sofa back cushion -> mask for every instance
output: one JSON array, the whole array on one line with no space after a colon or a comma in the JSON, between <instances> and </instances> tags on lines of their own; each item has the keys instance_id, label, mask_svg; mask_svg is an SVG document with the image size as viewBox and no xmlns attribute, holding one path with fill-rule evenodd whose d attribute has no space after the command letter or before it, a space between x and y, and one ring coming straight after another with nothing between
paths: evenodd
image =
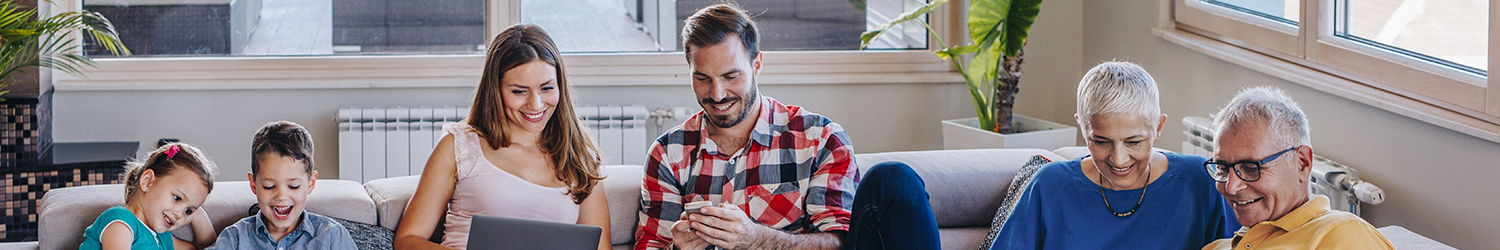
<instances>
[{"instance_id":1,"label":"sofa back cushion","mask_svg":"<svg viewBox=\"0 0 1500 250\"><path fill-rule=\"evenodd\" d=\"M1034 154L1056 160L1062 157L1043 149L970 149L968 150L949 150L917 151L858 154L855 158L862 171L867 171L868 167L886 161L898 161L908 164L924 181L939 228L988 226L1002 201L1011 182L1017 172Z\"/></svg>"},{"instance_id":2,"label":"sofa back cushion","mask_svg":"<svg viewBox=\"0 0 1500 250\"><path fill-rule=\"evenodd\" d=\"M603 186L608 201L611 219L611 244L632 243L640 200L640 187L644 173L644 167L636 165L612 165L602 167L601 175L606 178L599 183ZM420 176L407 176L374 180L367 182L365 188L369 196L374 200L376 212L379 216L379 226L394 230L400 223L402 214L419 184ZM440 226L434 235L442 231Z\"/></svg>"},{"instance_id":3,"label":"sofa back cushion","mask_svg":"<svg viewBox=\"0 0 1500 250\"><path fill-rule=\"evenodd\" d=\"M609 204L611 220L611 244L615 245L633 242L641 201L641 188L645 171L643 166L635 165L616 165L612 166L605 166L601 172L606 178L601 183L604 187Z\"/></svg>"},{"instance_id":4,"label":"sofa back cushion","mask_svg":"<svg viewBox=\"0 0 1500 250\"><path fill-rule=\"evenodd\" d=\"M119 184L71 187L49 190L39 202L38 235L40 249L76 249L83 240L82 232L106 209L116 205L124 205L124 186ZM360 192L360 183L344 180L318 180L317 185L308 198L306 211L363 223L376 223L374 204L364 192ZM257 202L249 183L245 181L216 182L214 190L210 193L201 210L208 213L217 232L247 216L250 206ZM192 239L190 227L182 227L172 233L179 238Z\"/></svg>"}]
</instances>

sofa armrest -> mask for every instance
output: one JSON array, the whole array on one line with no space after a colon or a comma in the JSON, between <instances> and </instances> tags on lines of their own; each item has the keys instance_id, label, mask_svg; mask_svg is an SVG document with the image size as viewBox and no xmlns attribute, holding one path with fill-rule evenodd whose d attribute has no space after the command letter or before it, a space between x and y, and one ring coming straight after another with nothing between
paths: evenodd
<instances>
[{"instance_id":1,"label":"sofa armrest","mask_svg":"<svg viewBox=\"0 0 1500 250\"><path fill-rule=\"evenodd\" d=\"M400 221L403 212L413 195L420 181L420 175L387 178L368 181L364 184L364 188L368 195L374 201L377 217L377 224L388 229L395 230Z\"/></svg>"},{"instance_id":2,"label":"sofa armrest","mask_svg":"<svg viewBox=\"0 0 1500 250\"><path fill-rule=\"evenodd\" d=\"M124 192L123 185L115 184L71 187L49 190L38 203L38 237L40 249L77 249L82 242L84 229L90 224L105 210L112 206L124 204Z\"/></svg>"},{"instance_id":3,"label":"sofa armrest","mask_svg":"<svg viewBox=\"0 0 1500 250\"><path fill-rule=\"evenodd\" d=\"M35 250L39 249L39 242L35 241L31 241L27 242L12 242L0 243L0 250Z\"/></svg>"},{"instance_id":4,"label":"sofa armrest","mask_svg":"<svg viewBox=\"0 0 1500 250\"><path fill-rule=\"evenodd\" d=\"M1452 247L1418 234L1403 227L1393 225L1376 229L1387 238L1396 249L1423 249L1434 250L1457 249Z\"/></svg>"},{"instance_id":5,"label":"sofa armrest","mask_svg":"<svg viewBox=\"0 0 1500 250\"><path fill-rule=\"evenodd\" d=\"M924 181L931 205L939 227L979 227L988 226L1006 195L1006 191L1017 172L1034 155L1041 155L1054 161L1062 160L1061 156L1042 149L971 149L967 150L949 150L915 151L859 154L854 157L862 171L867 171L869 167L881 162L890 161L898 161L908 164Z\"/></svg>"}]
</instances>

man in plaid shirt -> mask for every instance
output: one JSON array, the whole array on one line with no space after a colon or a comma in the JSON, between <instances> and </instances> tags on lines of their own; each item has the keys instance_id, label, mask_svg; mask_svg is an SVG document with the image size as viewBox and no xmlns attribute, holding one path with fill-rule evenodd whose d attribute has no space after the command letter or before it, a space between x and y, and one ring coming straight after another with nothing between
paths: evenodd
<instances>
[{"instance_id":1,"label":"man in plaid shirt","mask_svg":"<svg viewBox=\"0 0 1500 250\"><path fill-rule=\"evenodd\" d=\"M744 11L731 5L719 4L702 9L686 20L683 35L684 50L692 70L692 86L703 110L655 140L647 160L635 249L837 249L841 248L880 249L938 249L937 230L922 180L909 167L900 163L881 163L870 170L864 184L860 184L860 171L853 158L852 144L841 126L826 117L759 95L756 81L761 63L755 24ZM701 209L701 214L685 214L683 204L707 200L715 205ZM855 199L856 187L863 195Z\"/></svg>"}]
</instances>

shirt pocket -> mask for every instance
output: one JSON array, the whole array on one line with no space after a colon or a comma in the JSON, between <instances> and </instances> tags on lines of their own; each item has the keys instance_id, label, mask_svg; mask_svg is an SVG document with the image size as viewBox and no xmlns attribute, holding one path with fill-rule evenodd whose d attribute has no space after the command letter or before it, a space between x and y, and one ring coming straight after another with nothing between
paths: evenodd
<instances>
[{"instance_id":1,"label":"shirt pocket","mask_svg":"<svg viewBox=\"0 0 1500 250\"><path fill-rule=\"evenodd\" d=\"M798 182L766 184L754 186L757 191L749 193L749 201L745 210L751 218L774 228L783 228L805 216L805 206L803 201L804 195Z\"/></svg>"}]
</instances>

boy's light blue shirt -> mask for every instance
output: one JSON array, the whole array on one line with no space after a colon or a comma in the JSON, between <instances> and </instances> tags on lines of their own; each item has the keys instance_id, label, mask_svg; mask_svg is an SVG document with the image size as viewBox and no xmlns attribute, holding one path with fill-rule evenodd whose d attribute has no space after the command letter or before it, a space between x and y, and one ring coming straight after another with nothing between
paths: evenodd
<instances>
[{"instance_id":1,"label":"boy's light blue shirt","mask_svg":"<svg viewBox=\"0 0 1500 250\"><path fill-rule=\"evenodd\" d=\"M337 222L324 216L304 211L300 222L294 230L279 241L274 241L270 236L260 213L243 219L221 231L215 244L207 249L264 249L287 250L318 249L354 250L358 249L346 228Z\"/></svg>"}]
</instances>

